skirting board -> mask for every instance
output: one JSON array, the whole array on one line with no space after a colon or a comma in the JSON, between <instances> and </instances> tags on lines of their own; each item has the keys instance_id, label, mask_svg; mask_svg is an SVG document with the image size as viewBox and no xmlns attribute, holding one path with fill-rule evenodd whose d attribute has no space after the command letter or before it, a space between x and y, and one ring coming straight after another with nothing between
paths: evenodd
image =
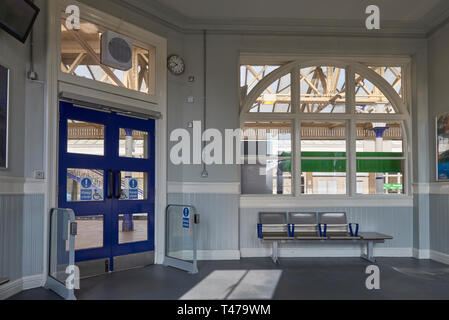
<instances>
[{"instance_id":1,"label":"skirting board","mask_svg":"<svg viewBox=\"0 0 449 320\"><path fill-rule=\"evenodd\" d=\"M430 259L430 250L426 249L419 249L413 248L413 257L417 259Z\"/></svg>"},{"instance_id":2,"label":"skirting board","mask_svg":"<svg viewBox=\"0 0 449 320\"><path fill-rule=\"evenodd\" d=\"M39 275L27 276L5 284L5 285L0 286L0 300L4 300L9 298L14 295L26 290L42 287L43 285L44 278L42 274Z\"/></svg>"},{"instance_id":3,"label":"skirting board","mask_svg":"<svg viewBox=\"0 0 449 320\"><path fill-rule=\"evenodd\" d=\"M448 264L449 266L449 254L447 254L432 250L430 250L430 259L444 264Z\"/></svg>"},{"instance_id":4,"label":"skirting board","mask_svg":"<svg viewBox=\"0 0 449 320\"><path fill-rule=\"evenodd\" d=\"M358 257L365 252L363 248L352 247L342 248L285 248L279 247L279 257ZM271 247L269 248L243 248L239 250L199 250L197 253L198 260L239 260L240 258L261 257L267 257L271 255ZM375 255L379 257L413 257L413 248L374 248ZM177 252L176 254L183 256L183 252Z\"/></svg>"},{"instance_id":5,"label":"skirting board","mask_svg":"<svg viewBox=\"0 0 449 320\"><path fill-rule=\"evenodd\" d=\"M239 260L241 256L240 255L240 251L238 250L199 250L197 253L198 260Z\"/></svg>"},{"instance_id":6,"label":"skirting board","mask_svg":"<svg viewBox=\"0 0 449 320\"><path fill-rule=\"evenodd\" d=\"M197 255L198 260L239 260L240 258L240 254L239 250L198 250Z\"/></svg>"},{"instance_id":7,"label":"skirting board","mask_svg":"<svg viewBox=\"0 0 449 320\"><path fill-rule=\"evenodd\" d=\"M310 248L285 248L279 247L279 257L293 258L296 257L308 257L312 258L319 257L359 257L365 251L361 248ZM374 255L378 257L413 257L413 252L412 248L374 248ZM266 257L271 256L271 248L241 248L241 257Z\"/></svg>"},{"instance_id":8,"label":"skirting board","mask_svg":"<svg viewBox=\"0 0 449 320\"><path fill-rule=\"evenodd\" d=\"M197 260L201 261L202 260L206 261L209 260L240 260L240 250L197 250ZM192 260L192 251L177 251L175 252L171 252L171 257L181 259L188 260Z\"/></svg>"}]
</instances>

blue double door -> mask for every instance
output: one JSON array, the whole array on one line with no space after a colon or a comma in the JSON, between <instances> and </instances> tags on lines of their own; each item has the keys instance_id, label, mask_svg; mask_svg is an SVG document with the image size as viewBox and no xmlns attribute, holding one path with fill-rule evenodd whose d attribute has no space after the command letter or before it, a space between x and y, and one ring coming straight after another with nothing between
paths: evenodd
<instances>
[{"instance_id":1,"label":"blue double door","mask_svg":"<svg viewBox=\"0 0 449 320\"><path fill-rule=\"evenodd\" d=\"M59 143L59 176L58 197L59 207L74 209L78 228L75 243L75 262L98 261L105 260L108 271L114 271L114 258L154 251L155 166L155 120L124 116L113 112L104 112L77 106L66 102L60 102Z\"/></svg>"}]
</instances>

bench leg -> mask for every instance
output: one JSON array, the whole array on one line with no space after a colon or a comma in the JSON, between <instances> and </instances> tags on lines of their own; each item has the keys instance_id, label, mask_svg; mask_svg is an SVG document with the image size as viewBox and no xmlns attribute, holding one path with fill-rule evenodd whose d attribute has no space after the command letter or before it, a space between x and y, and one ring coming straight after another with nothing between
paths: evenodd
<instances>
[{"instance_id":1,"label":"bench leg","mask_svg":"<svg viewBox=\"0 0 449 320\"><path fill-rule=\"evenodd\" d=\"M374 242L372 241L368 241L366 244L366 254L362 254L361 257L363 259L368 261L372 263L376 263L376 259L375 259L373 251L374 247Z\"/></svg>"},{"instance_id":2,"label":"bench leg","mask_svg":"<svg viewBox=\"0 0 449 320\"><path fill-rule=\"evenodd\" d=\"M278 243L277 241L273 241L272 244L272 259L275 264L279 263L278 262Z\"/></svg>"}]
</instances>

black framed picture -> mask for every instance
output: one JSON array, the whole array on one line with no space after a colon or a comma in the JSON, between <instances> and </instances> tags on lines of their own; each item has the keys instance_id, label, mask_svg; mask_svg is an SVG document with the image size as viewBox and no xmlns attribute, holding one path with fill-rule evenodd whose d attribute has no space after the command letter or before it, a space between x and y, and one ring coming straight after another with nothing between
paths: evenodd
<instances>
[{"instance_id":1,"label":"black framed picture","mask_svg":"<svg viewBox=\"0 0 449 320\"><path fill-rule=\"evenodd\" d=\"M437 119L437 177L438 181L449 181L449 113L441 115Z\"/></svg>"},{"instance_id":2,"label":"black framed picture","mask_svg":"<svg viewBox=\"0 0 449 320\"><path fill-rule=\"evenodd\" d=\"M40 9L30 0L0 0L0 27L23 43L25 42L39 13Z\"/></svg>"},{"instance_id":3,"label":"black framed picture","mask_svg":"<svg viewBox=\"0 0 449 320\"><path fill-rule=\"evenodd\" d=\"M7 168L8 164L8 124L9 94L9 69L6 68L0 65L0 168Z\"/></svg>"}]
</instances>

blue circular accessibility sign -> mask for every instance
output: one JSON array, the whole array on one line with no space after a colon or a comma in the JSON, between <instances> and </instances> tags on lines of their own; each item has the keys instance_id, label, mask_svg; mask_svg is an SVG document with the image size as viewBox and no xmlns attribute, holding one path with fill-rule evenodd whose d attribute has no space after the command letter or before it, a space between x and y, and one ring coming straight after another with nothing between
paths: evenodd
<instances>
[{"instance_id":1,"label":"blue circular accessibility sign","mask_svg":"<svg viewBox=\"0 0 449 320\"><path fill-rule=\"evenodd\" d=\"M190 213L190 212L189 208L184 208L183 213L184 217L189 217Z\"/></svg>"},{"instance_id":2,"label":"blue circular accessibility sign","mask_svg":"<svg viewBox=\"0 0 449 320\"><path fill-rule=\"evenodd\" d=\"M131 179L129 182L129 187L132 189L136 189L138 187L138 183L137 179Z\"/></svg>"},{"instance_id":3,"label":"blue circular accessibility sign","mask_svg":"<svg viewBox=\"0 0 449 320\"><path fill-rule=\"evenodd\" d=\"M81 184L82 188L87 189L91 188L92 184L92 183L91 179L87 178L83 178L85 179L82 179Z\"/></svg>"}]
</instances>

